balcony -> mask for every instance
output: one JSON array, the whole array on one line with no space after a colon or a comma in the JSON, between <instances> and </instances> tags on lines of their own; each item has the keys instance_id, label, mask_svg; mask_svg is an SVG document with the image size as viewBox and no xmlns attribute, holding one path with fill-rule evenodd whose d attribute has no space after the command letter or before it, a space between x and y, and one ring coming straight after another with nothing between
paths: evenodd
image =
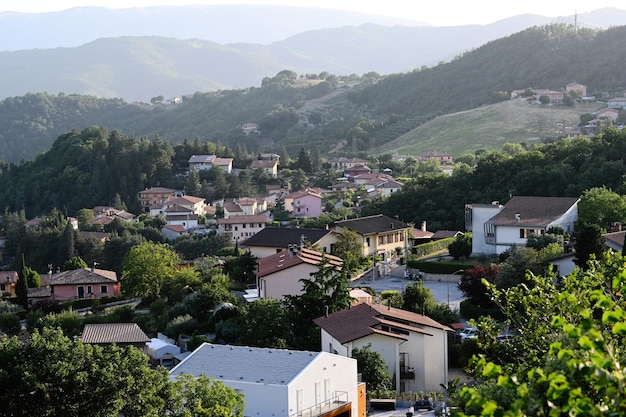
<instances>
[{"instance_id":1,"label":"balcony","mask_svg":"<svg viewBox=\"0 0 626 417\"><path fill-rule=\"evenodd\" d=\"M403 380L414 380L415 378L415 371L413 367L403 366L405 367L401 367L400 375L400 379Z\"/></svg>"},{"instance_id":2,"label":"balcony","mask_svg":"<svg viewBox=\"0 0 626 417\"><path fill-rule=\"evenodd\" d=\"M319 417L324 416L345 407L351 407L351 404L348 400L348 393L343 391L336 391L329 400L327 400L298 412L289 415L289 417Z\"/></svg>"}]
</instances>

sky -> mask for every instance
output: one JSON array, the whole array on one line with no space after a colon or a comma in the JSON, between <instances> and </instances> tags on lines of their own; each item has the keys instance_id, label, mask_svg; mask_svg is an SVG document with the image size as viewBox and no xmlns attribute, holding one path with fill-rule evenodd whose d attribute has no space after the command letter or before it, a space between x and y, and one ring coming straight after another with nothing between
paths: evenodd
<instances>
[{"instance_id":1,"label":"sky","mask_svg":"<svg viewBox=\"0 0 626 417\"><path fill-rule=\"evenodd\" d=\"M566 16L583 13L606 7L613 7L626 10L625 0L527 0L523 1L461 0L436 1L412 0L247 0L242 1L206 0L0 0L0 12L8 11L33 13L59 11L74 7L89 6L115 8L143 7L164 5L177 6L195 4L218 5L252 4L304 6L339 9L402 18L439 26L452 26L468 24L486 24L512 16L528 13L551 17Z\"/></svg>"}]
</instances>

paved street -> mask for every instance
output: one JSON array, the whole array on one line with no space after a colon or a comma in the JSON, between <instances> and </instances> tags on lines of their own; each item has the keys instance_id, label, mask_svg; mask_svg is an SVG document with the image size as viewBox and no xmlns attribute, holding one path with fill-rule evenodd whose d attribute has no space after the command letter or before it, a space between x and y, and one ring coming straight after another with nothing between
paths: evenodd
<instances>
[{"instance_id":1,"label":"paved street","mask_svg":"<svg viewBox=\"0 0 626 417\"><path fill-rule=\"evenodd\" d=\"M378 294L385 290L399 290L401 293L407 284L414 282L404 278L405 270L404 266L392 264L386 272L383 267L382 277L378 271L373 278L371 271L360 278L355 280L350 283L350 287L370 287ZM460 303L463 299L463 295L458 289L457 284L460 276L451 274L430 274L426 273L424 276L423 284L430 289L435 299L439 303L448 303L452 309L459 309Z\"/></svg>"}]
</instances>

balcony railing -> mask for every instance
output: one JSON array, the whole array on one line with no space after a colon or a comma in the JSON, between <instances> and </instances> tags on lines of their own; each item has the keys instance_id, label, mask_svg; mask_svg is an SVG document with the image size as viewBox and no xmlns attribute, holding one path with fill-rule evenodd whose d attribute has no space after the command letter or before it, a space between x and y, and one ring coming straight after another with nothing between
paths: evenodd
<instances>
[{"instance_id":1,"label":"balcony railing","mask_svg":"<svg viewBox=\"0 0 626 417\"><path fill-rule=\"evenodd\" d=\"M348 403L348 393L343 391L335 391L330 399L324 401L320 403L295 413L289 415L289 417L317 417L335 410L344 406Z\"/></svg>"},{"instance_id":2,"label":"balcony railing","mask_svg":"<svg viewBox=\"0 0 626 417\"><path fill-rule=\"evenodd\" d=\"M401 368L400 377L400 379L407 380L414 380L415 378L415 372L413 367L408 367L406 366Z\"/></svg>"}]
</instances>

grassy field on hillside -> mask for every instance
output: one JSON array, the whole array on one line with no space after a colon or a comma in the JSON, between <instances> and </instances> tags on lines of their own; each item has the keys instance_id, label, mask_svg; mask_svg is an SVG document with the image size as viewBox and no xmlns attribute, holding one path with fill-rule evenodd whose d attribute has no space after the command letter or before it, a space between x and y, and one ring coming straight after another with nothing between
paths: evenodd
<instances>
[{"instance_id":1,"label":"grassy field on hillside","mask_svg":"<svg viewBox=\"0 0 626 417\"><path fill-rule=\"evenodd\" d=\"M581 114L594 112L605 105L598 103L579 105L575 108L544 106L528 103L524 100L511 100L462 112L445 115L436 118L386 144L380 149L372 150L370 154L389 153L400 155L417 155L430 151L449 153L456 156L482 149L501 149L505 142L533 144L539 143L543 139L556 137L561 129L574 128L578 125Z\"/></svg>"}]
</instances>

